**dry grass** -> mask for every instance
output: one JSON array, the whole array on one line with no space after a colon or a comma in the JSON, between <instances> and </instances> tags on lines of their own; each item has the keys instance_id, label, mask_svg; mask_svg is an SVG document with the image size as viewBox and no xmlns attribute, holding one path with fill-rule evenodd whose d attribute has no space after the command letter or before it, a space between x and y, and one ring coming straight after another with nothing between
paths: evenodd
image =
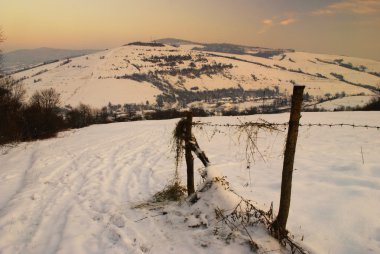
<instances>
[{"instance_id":1,"label":"dry grass","mask_svg":"<svg viewBox=\"0 0 380 254\"><path fill-rule=\"evenodd\" d=\"M166 185L164 189L163 190L156 193L153 197L154 202L174 201L182 201L185 196L187 189L183 186L179 180L175 178L170 184Z\"/></svg>"},{"instance_id":2,"label":"dry grass","mask_svg":"<svg viewBox=\"0 0 380 254\"><path fill-rule=\"evenodd\" d=\"M173 132L172 141L172 149L175 153L175 177L179 178L178 177L178 170L179 166L183 159L184 154L185 142L185 135L184 137L186 122L187 120L183 117L177 124Z\"/></svg>"}]
</instances>

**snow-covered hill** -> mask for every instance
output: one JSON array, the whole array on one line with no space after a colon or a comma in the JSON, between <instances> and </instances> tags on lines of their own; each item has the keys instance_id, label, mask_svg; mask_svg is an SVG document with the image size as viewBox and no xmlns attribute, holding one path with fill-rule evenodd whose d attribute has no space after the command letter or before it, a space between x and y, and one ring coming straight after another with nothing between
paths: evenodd
<instances>
[{"instance_id":1,"label":"snow-covered hill","mask_svg":"<svg viewBox=\"0 0 380 254\"><path fill-rule=\"evenodd\" d=\"M147 203L157 191L161 191L174 174L174 154L170 152L170 139L177 120L164 121L145 121L99 125L61 133L58 138L21 144L1 152L0 161L0 253L6 254L27 253L184 253L252 253L238 232L228 233L214 213L215 208L229 210L237 202L222 190L213 188L210 193L202 193L200 202L192 206L187 203ZM301 127L296 156L290 216L288 226L297 241L314 253L352 254L357 253L380 253L380 166L380 131L375 129L355 129L348 127L319 127L313 128ZM260 133L258 145L265 159L257 158L249 170L245 161L245 145L236 132L223 129L219 132L208 128L194 131L200 145L205 150L213 165L213 172L226 177L235 192L267 211L273 200L275 213L279 203L282 156L285 133ZM380 125L380 116L378 112L342 112L338 113L303 113L302 123L350 123ZM251 234L261 248L259 253L287 253L272 239L258 230ZM256 120L260 117L272 122L286 122L288 114L272 115L251 116L240 120ZM206 122L221 123L239 122L235 116L196 119ZM184 165L180 170L181 178L185 182ZM195 161L195 168L201 168L200 162ZM197 172L197 183L202 182Z\"/></svg>"},{"instance_id":2,"label":"snow-covered hill","mask_svg":"<svg viewBox=\"0 0 380 254\"><path fill-rule=\"evenodd\" d=\"M45 65L26 71L14 74L14 78L23 81L29 96L36 90L53 87L61 94L63 105L70 104L75 107L80 102L97 107L106 106L109 102L113 104L138 103L153 105L157 104L161 107L184 107L198 102L205 107L215 109L221 106L242 108L242 103L247 107L255 106L263 97L276 108L286 105L294 83L305 84L310 106L325 99L329 100L358 95L365 96L367 101L380 90L380 63L376 61L349 57L280 50L275 54L267 58L257 56L274 50L254 48L233 54L220 52L227 50L218 44L204 45L192 45L188 43L175 46L152 43L147 45L132 44L80 57ZM345 105L355 106L357 100L345 99Z\"/></svg>"},{"instance_id":3,"label":"snow-covered hill","mask_svg":"<svg viewBox=\"0 0 380 254\"><path fill-rule=\"evenodd\" d=\"M61 60L62 59L85 55L93 53L100 50L71 50L65 49L43 48L38 48L36 49L25 49L4 53L2 57L2 67L5 72L10 73L24 69L27 69L40 64L45 63Z\"/></svg>"}]
</instances>

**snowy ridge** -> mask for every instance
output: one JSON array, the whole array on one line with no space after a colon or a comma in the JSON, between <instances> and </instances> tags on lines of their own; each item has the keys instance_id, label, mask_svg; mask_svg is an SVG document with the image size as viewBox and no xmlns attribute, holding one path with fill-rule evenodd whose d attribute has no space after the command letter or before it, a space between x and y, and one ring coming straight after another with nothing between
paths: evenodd
<instances>
[{"instance_id":1,"label":"snowy ridge","mask_svg":"<svg viewBox=\"0 0 380 254\"><path fill-rule=\"evenodd\" d=\"M269 89L277 92L275 97L288 98L292 90L293 83L306 85L305 92L316 100L331 97L337 94L343 94L349 98L343 102L345 106L357 106L356 100L348 96L357 95L367 96L364 101L368 102L380 87L380 63L376 61L343 56L326 55L301 52L288 52L268 58L258 57L248 53L237 54L214 52L193 49L195 45L166 46L162 47L126 45L125 46L42 66L12 75L15 79L22 80L26 87L28 96L37 90L53 87L61 94L62 106L69 104L75 106L81 102L96 107L106 106L109 102L113 104L138 103L155 105L159 95L172 96L164 107L180 107L184 103L188 104L179 91L189 92L208 91L231 88L247 91L263 89ZM243 107L254 106L258 102L241 92L239 104L234 100L234 105L242 108L241 103L249 103ZM199 101L205 107L215 108L218 101L223 103L222 97L215 101ZM224 102L231 104L232 100ZM193 99L190 103L197 103Z\"/></svg>"}]
</instances>

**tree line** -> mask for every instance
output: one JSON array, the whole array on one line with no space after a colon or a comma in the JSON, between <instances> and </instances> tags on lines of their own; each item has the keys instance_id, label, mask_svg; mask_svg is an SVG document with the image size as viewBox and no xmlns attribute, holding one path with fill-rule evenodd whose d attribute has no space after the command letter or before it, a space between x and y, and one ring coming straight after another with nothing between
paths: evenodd
<instances>
[{"instance_id":1,"label":"tree line","mask_svg":"<svg viewBox=\"0 0 380 254\"><path fill-rule=\"evenodd\" d=\"M60 95L53 88L37 91L32 95L28 101L25 101L25 91L20 83L14 81L10 76L2 76L0 80L0 145L13 142L26 141L52 137L60 131L72 128L81 128L96 123L104 123L109 122L107 112L92 109L90 106L82 104L76 107L65 110L59 107L60 101Z\"/></svg>"}]
</instances>

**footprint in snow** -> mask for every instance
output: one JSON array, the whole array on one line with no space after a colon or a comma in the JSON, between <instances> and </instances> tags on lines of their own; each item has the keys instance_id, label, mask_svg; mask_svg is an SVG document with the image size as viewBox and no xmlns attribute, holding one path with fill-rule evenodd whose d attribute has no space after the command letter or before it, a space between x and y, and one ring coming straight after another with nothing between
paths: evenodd
<instances>
[{"instance_id":1,"label":"footprint in snow","mask_svg":"<svg viewBox=\"0 0 380 254\"><path fill-rule=\"evenodd\" d=\"M112 215L110 219L111 223L119 228L123 228L125 226L125 222L123 218L119 215Z\"/></svg>"},{"instance_id":2,"label":"footprint in snow","mask_svg":"<svg viewBox=\"0 0 380 254\"><path fill-rule=\"evenodd\" d=\"M98 214L96 214L91 218L95 221L101 221L103 219L102 215Z\"/></svg>"},{"instance_id":3,"label":"footprint in snow","mask_svg":"<svg viewBox=\"0 0 380 254\"><path fill-rule=\"evenodd\" d=\"M107 233L107 236L110 241L114 244L116 244L121 238L120 234L118 234L115 230L111 229L109 229Z\"/></svg>"}]
</instances>

